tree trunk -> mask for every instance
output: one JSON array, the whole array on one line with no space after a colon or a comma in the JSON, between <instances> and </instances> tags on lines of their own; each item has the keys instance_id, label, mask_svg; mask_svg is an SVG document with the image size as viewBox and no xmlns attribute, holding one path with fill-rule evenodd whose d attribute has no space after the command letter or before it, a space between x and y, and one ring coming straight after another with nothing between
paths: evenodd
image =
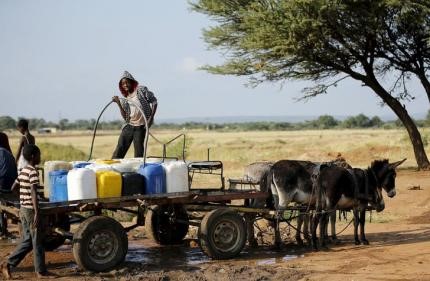
<instances>
[{"instance_id":1,"label":"tree trunk","mask_svg":"<svg viewBox=\"0 0 430 281\"><path fill-rule=\"evenodd\" d=\"M430 83L427 78L424 72L423 74L419 75L419 78L426 92L428 98L430 103Z\"/></svg>"},{"instance_id":2,"label":"tree trunk","mask_svg":"<svg viewBox=\"0 0 430 281\"><path fill-rule=\"evenodd\" d=\"M368 86L374 90L376 94L381 97L384 102L391 108L401 121L405 127L409 135L413 148L417 164L420 170L430 170L430 163L427 157L422 140L421 135L416 125L413 120L409 115L407 111L398 100L392 97L377 81L372 79L374 81L370 81L365 82Z\"/></svg>"}]
</instances>

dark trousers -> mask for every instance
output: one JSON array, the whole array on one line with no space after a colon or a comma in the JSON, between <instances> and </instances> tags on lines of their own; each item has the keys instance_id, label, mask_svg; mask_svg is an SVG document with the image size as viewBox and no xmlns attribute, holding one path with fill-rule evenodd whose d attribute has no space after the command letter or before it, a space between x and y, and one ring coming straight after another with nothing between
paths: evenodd
<instances>
[{"instance_id":1,"label":"dark trousers","mask_svg":"<svg viewBox=\"0 0 430 281\"><path fill-rule=\"evenodd\" d=\"M145 135L146 131L145 126L133 126L128 124L123 128L119 137L117 146L113 154L112 159L120 159L124 158L132 142L133 142L134 146L134 157L143 157L144 149L144 143Z\"/></svg>"},{"instance_id":2,"label":"dark trousers","mask_svg":"<svg viewBox=\"0 0 430 281\"><path fill-rule=\"evenodd\" d=\"M44 248L42 244L43 238L43 233L40 227L36 229L33 227L34 213L33 209L24 208L20 208L20 217L22 228L21 240L14 252L9 256L8 260L8 264L13 267L16 267L25 257L33 249L33 259L34 263L35 271L40 273L46 271L45 260L45 252Z\"/></svg>"}]
</instances>

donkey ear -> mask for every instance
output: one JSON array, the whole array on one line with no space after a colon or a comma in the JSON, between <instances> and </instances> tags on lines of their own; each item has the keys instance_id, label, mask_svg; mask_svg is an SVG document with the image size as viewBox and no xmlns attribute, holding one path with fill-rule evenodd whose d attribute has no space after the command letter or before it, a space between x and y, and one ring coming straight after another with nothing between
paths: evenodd
<instances>
[{"instance_id":1,"label":"donkey ear","mask_svg":"<svg viewBox=\"0 0 430 281\"><path fill-rule=\"evenodd\" d=\"M402 160L397 162L391 163L390 162L390 167L394 169L398 167L400 165L408 159L406 158L405 158Z\"/></svg>"}]
</instances>

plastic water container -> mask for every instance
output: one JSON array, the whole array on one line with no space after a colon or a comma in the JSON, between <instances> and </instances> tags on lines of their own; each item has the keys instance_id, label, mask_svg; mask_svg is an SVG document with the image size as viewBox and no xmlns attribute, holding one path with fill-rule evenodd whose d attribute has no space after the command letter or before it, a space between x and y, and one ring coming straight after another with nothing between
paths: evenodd
<instances>
[{"instance_id":1,"label":"plastic water container","mask_svg":"<svg viewBox=\"0 0 430 281\"><path fill-rule=\"evenodd\" d=\"M169 161L171 162L166 162L162 164L165 171L166 179L166 192L169 193L180 192L184 192L189 191L188 174L188 168L186 163L182 161Z\"/></svg>"},{"instance_id":2,"label":"plastic water container","mask_svg":"<svg viewBox=\"0 0 430 281\"><path fill-rule=\"evenodd\" d=\"M131 196L141 194L145 194L145 179L143 175L136 173L132 172L130 173L123 173L121 174L122 178L122 196Z\"/></svg>"},{"instance_id":3,"label":"plastic water container","mask_svg":"<svg viewBox=\"0 0 430 281\"><path fill-rule=\"evenodd\" d=\"M76 169L70 170L67 176L68 198L69 201L74 200L92 199L97 198L96 173L93 170L85 168L78 168Z\"/></svg>"},{"instance_id":4,"label":"plastic water container","mask_svg":"<svg viewBox=\"0 0 430 281\"><path fill-rule=\"evenodd\" d=\"M44 164L44 197L46 198L50 198L50 191L51 185L49 177L49 173L52 171L59 170L71 170L72 168L72 164L68 162L64 161L46 161Z\"/></svg>"},{"instance_id":5,"label":"plastic water container","mask_svg":"<svg viewBox=\"0 0 430 281\"><path fill-rule=\"evenodd\" d=\"M58 202L67 201L68 199L67 181L67 177L68 171L66 170L55 170L57 171L53 171L49 172L49 177L51 185L51 187L49 197L49 201L52 202Z\"/></svg>"},{"instance_id":6,"label":"plastic water container","mask_svg":"<svg viewBox=\"0 0 430 281\"><path fill-rule=\"evenodd\" d=\"M84 167L92 170L95 172L102 171L113 171L113 169L111 165L105 164L101 164L93 163L91 164Z\"/></svg>"},{"instance_id":7,"label":"plastic water container","mask_svg":"<svg viewBox=\"0 0 430 281\"><path fill-rule=\"evenodd\" d=\"M111 165L116 163L120 163L120 160L108 159L99 159L94 162L97 164L104 164Z\"/></svg>"},{"instance_id":8,"label":"plastic water container","mask_svg":"<svg viewBox=\"0 0 430 281\"><path fill-rule=\"evenodd\" d=\"M137 167L136 163L130 162L124 162L120 163L112 164L112 166L111 166L113 170L118 172L121 173L127 173L136 172L137 168Z\"/></svg>"},{"instance_id":9,"label":"plastic water container","mask_svg":"<svg viewBox=\"0 0 430 281\"><path fill-rule=\"evenodd\" d=\"M145 180L145 194L155 194L166 193L166 187L165 174L164 169L161 163L146 163L145 165L141 165L138 171L138 173L144 176Z\"/></svg>"},{"instance_id":10,"label":"plastic water container","mask_svg":"<svg viewBox=\"0 0 430 281\"><path fill-rule=\"evenodd\" d=\"M97 187L97 192L98 198L102 198L119 197L121 196L122 178L120 173L112 171L97 171L96 173Z\"/></svg>"},{"instance_id":11,"label":"plastic water container","mask_svg":"<svg viewBox=\"0 0 430 281\"><path fill-rule=\"evenodd\" d=\"M85 168L87 166L92 164L91 162L79 161L75 161L77 162L72 162L73 168Z\"/></svg>"},{"instance_id":12,"label":"plastic water container","mask_svg":"<svg viewBox=\"0 0 430 281\"><path fill-rule=\"evenodd\" d=\"M133 170L133 172L137 172L137 171L142 164L144 163L144 159L142 158L124 158L126 159L122 159L121 162L123 164L131 165Z\"/></svg>"}]
</instances>

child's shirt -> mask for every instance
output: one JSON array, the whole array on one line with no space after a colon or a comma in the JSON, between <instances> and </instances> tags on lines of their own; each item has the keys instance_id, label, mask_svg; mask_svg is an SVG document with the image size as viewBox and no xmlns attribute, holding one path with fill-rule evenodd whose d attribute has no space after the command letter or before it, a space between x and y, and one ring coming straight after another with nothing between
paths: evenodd
<instances>
[{"instance_id":1,"label":"child's shirt","mask_svg":"<svg viewBox=\"0 0 430 281\"><path fill-rule=\"evenodd\" d=\"M39 175L36 169L30 165L26 165L20 172L17 179L16 178L16 183L18 183L20 187L20 207L26 208L33 209L31 189L33 185L38 185L37 192L39 202L42 198L43 190L41 186L40 187Z\"/></svg>"}]
</instances>

